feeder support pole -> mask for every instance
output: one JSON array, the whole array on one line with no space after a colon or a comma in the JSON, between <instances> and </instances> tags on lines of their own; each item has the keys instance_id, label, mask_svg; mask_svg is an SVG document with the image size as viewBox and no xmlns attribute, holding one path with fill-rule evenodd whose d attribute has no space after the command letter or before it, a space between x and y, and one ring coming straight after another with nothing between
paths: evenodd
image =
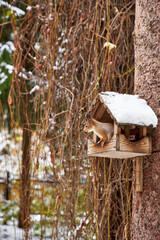
<instances>
[{"instance_id":1,"label":"feeder support pole","mask_svg":"<svg viewBox=\"0 0 160 240\"><path fill-rule=\"evenodd\" d=\"M143 190L143 157L137 157L136 160L136 192L142 192Z\"/></svg>"}]
</instances>

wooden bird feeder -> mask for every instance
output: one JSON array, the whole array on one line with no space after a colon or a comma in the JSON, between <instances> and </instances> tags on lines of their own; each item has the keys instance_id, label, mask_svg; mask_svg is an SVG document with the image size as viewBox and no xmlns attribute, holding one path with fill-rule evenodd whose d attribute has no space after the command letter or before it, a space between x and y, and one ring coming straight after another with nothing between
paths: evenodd
<instances>
[{"instance_id":1,"label":"wooden bird feeder","mask_svg":"<svg viewBox=\"0 0 160 240\"><path fill-rule=\"evenodd\" d=\"M143 161L141 157L152 154L152 140L151 135L152 129L156 127L157 123L157 118L155 114L151 108L147 104L145 100L139 98L137 95L121 94L113 92L103 92L98 94L89 111L90 116L98 121L106 123L114 123L114 134L111 140L105 143L103 147L99 144L96 144L99 140L97 136L93 133L93 139L88 139L88 155L90 156L112 158L118 158L122 159L127 158L136 158L136 173L137 191L143 191Z\"/></svg>"}]
</instances>

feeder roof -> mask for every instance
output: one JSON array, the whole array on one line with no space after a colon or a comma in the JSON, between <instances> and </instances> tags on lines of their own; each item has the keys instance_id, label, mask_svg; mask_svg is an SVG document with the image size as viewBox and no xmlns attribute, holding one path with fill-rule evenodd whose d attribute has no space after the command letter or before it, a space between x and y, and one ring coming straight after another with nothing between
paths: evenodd
<instances>
[{"instance_id":1,"label":"feeder roof","mask_svg":"<svg viewBox=\"0 0 160 240\"><path fill-rule=\"evenodd\" d=\"M96 99L98 98L111 115L111 116L118 124L127 125L129 124L148 127L151 126L155 128L157 125L158 120L155 114L151 108L144 99L139 98L139 95L121 94L114 92L102 92L100 93L99 93Z\"/></svg>"}]
</instances>

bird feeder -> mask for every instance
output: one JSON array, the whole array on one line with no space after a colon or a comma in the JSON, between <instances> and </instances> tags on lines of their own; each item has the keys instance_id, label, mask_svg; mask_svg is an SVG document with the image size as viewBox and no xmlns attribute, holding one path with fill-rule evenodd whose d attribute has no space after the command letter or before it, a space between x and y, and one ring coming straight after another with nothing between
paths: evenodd
<instances>
[{"instance_id":1,"label":"bird feeder","mask_svg":"<svg viewBox=\"0 0 160 240\"><path fill-rule=\"evenodd\" d=\"M137 95L123 94L112 92L102 92L98 94L89 111L90 116L98 121L106 123L114 123L114 133L113 137L109 141L105 143L103 147L99 144L96 144L99 140L97 136L93 133L93 139L88 139L88 156L102 157L111 158L118 158L122 159L127 158L136 158L137 164L136 163L137 178L137 182L141 186L137 187L137 191L142 191L142 176L143 162L141 157L152 154L152 140L151 135L152 129L156 127L157 123L157 118L155 114L151 108L144 99L140 99Z\"/></svg>"}]
</instances>

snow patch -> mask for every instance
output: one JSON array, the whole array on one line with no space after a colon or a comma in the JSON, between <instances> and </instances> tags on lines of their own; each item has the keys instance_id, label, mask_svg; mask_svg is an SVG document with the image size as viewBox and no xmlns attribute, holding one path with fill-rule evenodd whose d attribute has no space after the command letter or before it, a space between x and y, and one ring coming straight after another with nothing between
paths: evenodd
<instances>
[{"instance_id":1,"label":"snow patch","mask_svg":"<svg viewBox=\"0 0 160 240\"><path fill-rule=\"evenodd\" d=\"M53 20L52 14L49 14L49 15L48 19L51 20Z\"/></svg>"},{"instance_id":2,"label":"snow patch","mask_svg":"<svg viewBox=\"0 0 160 240\"><path fill-rule=\"evenodd\" d=\"M27 6L26 10L29 11L31 11L32 7L31 6Z\"/></svg>"},{"instance_id":3,"label":"snow patch","mask_svg":"<svg viewBox=\"0 0 160 240\"><path fill-rule=\"evenodd\" d=\"M34 47L36 51L37 49L37 52L40 48L40 44L39 43L35 43Z\"/></svg>"},{"instance_id":4,"label":"snow patch","mask_svg":"<svg viewBox=\"0 0 160 240\"><path fill-rule=\"evenodd\" d=\"M31 89L30 94L31 94L36 91L39 91L40 89L40 88L37 84L35 87Z\"/></svg>"},{"instance_id":5,"label":"snow patch","mask_svg":"<svg viewBox=\"0 0 160 240\"><path fill-rule=\"evenodd\" d=\"M24 73L20 72L19 75L19 77L21 77L25 79L28 79L26 75Z\"/></svg>"},{"instance_id":6,"label":"snow patch","mask_svg":"<svg viewBox=\"0 0 160 240\"><path fill-rule=\"evenodd\" d=\"M16 50L15 49L13 42L9 41L8 40L5 44L1 44L0 42L0 57L2 55L5 50L10 53L11 53Z\"/></svg>"},{"instance_id":7,"label":"snow patch","mask_svg":"<svg viewBox=\"0 0 160 240\"><path fill-rule=\"evenodd\" d=\"M4 1L0 0L0 7L1 5L5 6L12 11L14 11L16 16L20 16L25 15L25 12L22 10L16 7L15 7L8 3Z\"/></svg>"},{"instance_id":8,"label":"snow patch","mask_svg":"<svg viewBox=\"0 0 160 240\"><path fill-rule=\"evenodd\" d=\"M21 229L13 225L0 225L0 234L1 238L0 239L3 240L11 240L15 239L22 240L24 239L24 231Z\"/></svg>"}]
</instances>

